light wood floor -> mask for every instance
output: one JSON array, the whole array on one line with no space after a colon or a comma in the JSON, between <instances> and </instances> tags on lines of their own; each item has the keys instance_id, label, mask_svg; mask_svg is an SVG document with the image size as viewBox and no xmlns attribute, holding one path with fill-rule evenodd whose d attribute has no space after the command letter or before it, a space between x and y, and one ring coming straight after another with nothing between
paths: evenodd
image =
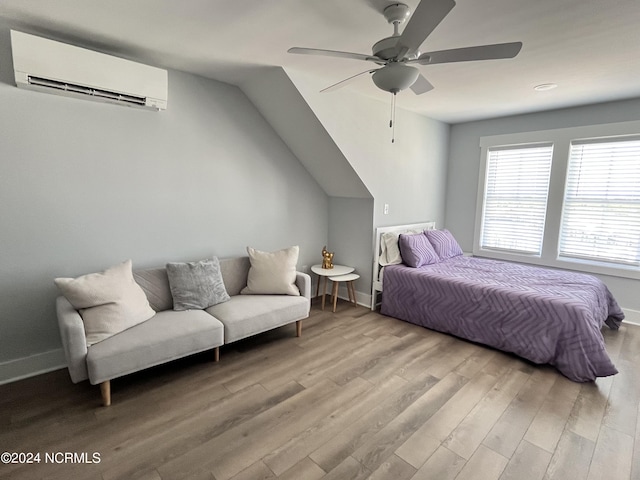
<instances>
[{"instance_id":1,"label":"light wood floor","mask_svg":"<svg viewBox=\"0 0 640 480\"><path fill-rule=\"evenodd\" d=\"M439 480L640 479L640 327L625 324L618 332L604 331L608 349L621 373L589 384L572 383L551 367L537 367L515 357L341 303L337 313L321 312L315 303L301 338L296 338L294 324L221 349L221 362L213 363L210 355L199 355L112 381L112 407L101 407L99 388L86 384L72 385L65 369L0 387L0 451L41 453L39 465L0 465L0 478L23 479L253 479L435 479ZM100 453L100 463L44 463L44 454L53 452Z\"/></svg>"}]
</instances>

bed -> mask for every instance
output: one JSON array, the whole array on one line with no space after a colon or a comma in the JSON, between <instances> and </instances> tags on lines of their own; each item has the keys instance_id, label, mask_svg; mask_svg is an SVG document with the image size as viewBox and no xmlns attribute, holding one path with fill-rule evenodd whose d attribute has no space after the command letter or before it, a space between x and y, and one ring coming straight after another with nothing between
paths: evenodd
<instances>
[{"instance_id":1,"label":"bed","mask_svg":"<svg viewBox=\"0 0 640 480\"><path fill-rule=\"evenodd\" d=\"M624 314L604 283L593 276L579 273L466 256L459 249L455 254L415 268L402 264L387 264L377 275L382 277L382 314L493 347L500 350L513 353L538 364L551 364L569 379L579 382L593 381L597 377L615 375L617 371L606 351L601 329L606 324L609 328L618 329Z\"/></svg>"},{"instance_id":2,"label":"bed","mask_svg":"<svg viewBox=\"0 0 640 480\"><path fill-rule=\"evenodd\" d=\"M380 304L380 294L383 290L383 275L384 267L391 264L401 263L401 259L400 252L398 248L398 238L400 234L415 233L430 229L435 229L436 225L434 221L426 221L424 222L402 225L382 227L377 227L374 242L374 253L371 310L376 310Z\"/></svg>"}]
</instances>

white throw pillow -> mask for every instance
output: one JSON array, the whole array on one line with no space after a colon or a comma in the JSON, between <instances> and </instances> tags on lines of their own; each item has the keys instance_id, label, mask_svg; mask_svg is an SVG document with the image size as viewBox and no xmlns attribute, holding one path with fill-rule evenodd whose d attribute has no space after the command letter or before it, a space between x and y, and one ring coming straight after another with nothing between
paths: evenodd
<instances>
[{"instance_id":1,"label":"white throw pillow","mask_svg":"<svg viewBox=\"0 0 640 480\"><path fill-rule=\"evenodd\" d=\"M295 283L296 279L296 269L299 253L299 246L291 246L293 247L273 252L265 252L247 247L251 265L248 274L247 286L241 292L241 294L282 294L300 296L299 290Z\"/></svg>"},{"instance_id":2,"label":"white throw pillow","mask_svg":"<svg viewBox=\"0 0 640 480\"><path fill-rule=\"evenodd\" d=\"M103 272L89 274L75 278L56 278L55 283L62 293L79 312L83 320L87 344L92 345L151 318L155 313L151 307L143 290L135 281L132 274L132 263L130 259L123 263L110 268Z\"/></svg>"}]
</instances>

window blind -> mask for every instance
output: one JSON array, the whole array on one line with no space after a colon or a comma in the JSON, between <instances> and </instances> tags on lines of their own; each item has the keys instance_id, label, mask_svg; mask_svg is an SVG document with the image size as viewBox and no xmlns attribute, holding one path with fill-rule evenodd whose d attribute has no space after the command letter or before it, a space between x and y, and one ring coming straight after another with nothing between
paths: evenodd
<instances>
[{"instance_id":1,"label":"window blind","mask_svg":"<svg viewBox=\"0 0 640 480\"><path fill-rule=\"evenodd\" d=\"M487 155L487 167L480 247L484 249L502 250L518 253L540 255L542 247L553 150L553 144L489 149Z\"/></svg>"},{"instance_id":2,"label":"window blind","mask_svg":"<svg viewBox=\"0 0 640 480\"><path fill-rule=\"evenodd\" d=\"M640 266L640 138L619 140L572 142L567 175L559 243L559 256L603 262Z\"/></svg>"}]
</instances>

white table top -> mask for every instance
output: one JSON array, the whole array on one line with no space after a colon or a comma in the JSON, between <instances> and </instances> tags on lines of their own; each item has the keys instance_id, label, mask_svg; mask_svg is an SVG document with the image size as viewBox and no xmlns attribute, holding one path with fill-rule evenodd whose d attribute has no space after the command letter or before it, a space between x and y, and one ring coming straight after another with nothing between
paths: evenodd
<instances>
[{"instance_id":1,"label":"white table top","mask_svg":"<svg viewBox=\"0 0 640 480\"><path fill-rule=\"evenodd\" d=\"M323 276L338 276L348 274L354 271L356 268L347 266L334 264L334 267L331 269L323 269L321 264L318 264L311 267L312 272L318 275Z\"/></svg>"},{"instance_id":2,"label":"white table top","mask_svg":"<svg viewBox=\"0 0 640 480\"><path fill-rule=\"evenodd\" d=\"M350 274L338 275L331 276L330 275L329 280L334 281L354 281L360 278L361 277L357 274L353 273L348 273Z\"/></svg>"}]
</instances>

